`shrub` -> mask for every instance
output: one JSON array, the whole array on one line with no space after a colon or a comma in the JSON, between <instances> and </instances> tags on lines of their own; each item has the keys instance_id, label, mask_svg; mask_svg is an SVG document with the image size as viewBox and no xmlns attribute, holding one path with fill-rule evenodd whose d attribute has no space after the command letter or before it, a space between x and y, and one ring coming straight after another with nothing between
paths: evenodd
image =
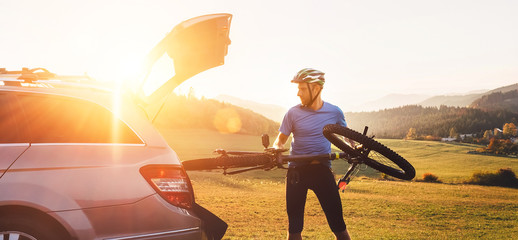
<instances>
[{"instance_id":1,"label":"shrub","mask_svg":"<svg viewBox=\"0 0 518 240\"><path fill-rule=\"evenodd\" d=\"M436 182L434 183L442 182L438 180L438 176L435 175L431 173L427 173L423 174L423 181L426 182Z\"/></svg>"},{"instance_id":2,"label":"shrub","mask_svg":"<svg viewBox=\"0 0 518 240\"><path fill-rule=\"evenodd\" d=\"M511 187L518 188L518 180L514 172L509 168L504 169L499 169L496 173L486 172L480 172L474 173L470 179L464 183L490 186L494 186Z\"/></svg>"}]
</instances>

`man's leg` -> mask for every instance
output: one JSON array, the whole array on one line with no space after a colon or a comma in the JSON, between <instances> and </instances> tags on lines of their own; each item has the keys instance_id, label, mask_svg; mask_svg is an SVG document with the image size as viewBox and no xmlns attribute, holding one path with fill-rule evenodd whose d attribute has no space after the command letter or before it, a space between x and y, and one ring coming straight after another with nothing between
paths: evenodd
<instances>
[{"instance_id":1,"label":"man's leg","mask_svg":"<svg viewBox=\"0 0 518 240\"><path fill-rule=\"evenodd\" d=\"M307 188L303 182L301 182L302 178L298 169L288 169L287 177L286 182L286 207L288 216L289 224L288 235L288 239L302 239L301 234L303 226L304 211L307 193Z\"/></svg>"},{"instance_id":2,"label":"man's leg","mask_svg":"<svg viewBox=\"0 0 518 240\"><path fill-rule=\"evenodd\" d=\"M300 232L298 233L292 233L288 232L287 240L302 240L301 234Z\"/></svg>"},{"instance_id":3,"label":"man's leg","mask_svg":"<svg viewBox=\"0 0 518 240\"><path fill-rule=\"evenodd\" d=\"M347 230L347 229L341 232L332 232L335 234L336 240L349 240L351 239Z\"/></svg>"},{"instance_id":4,"label":"man's leg","mask_svg":"<svg viewBox=\"0 0 518 240\"><path fill-rule=\"evenodd\" d=\"M331 229L335 235L337 239L350 239L349 235L347 231L345 223L343 219L343 213L341 201L339 193L335 181L333 174L329 168L323 166L319 170L319 174L320 178L316 182L315 180L315 185L311 188L315 193L326 216L329 225Z\"/></svg>"}]
</instances>

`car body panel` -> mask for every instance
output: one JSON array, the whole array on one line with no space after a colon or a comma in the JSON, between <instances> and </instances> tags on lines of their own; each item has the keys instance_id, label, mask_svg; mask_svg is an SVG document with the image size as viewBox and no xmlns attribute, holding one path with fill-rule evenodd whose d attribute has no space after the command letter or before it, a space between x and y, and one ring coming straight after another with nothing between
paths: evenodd
<instances>
[{"instance_id":1,"label":"car body panel","mask_svg":"<svg viewBox=\"0 0 518 240\"><path fill-rule=\"evenodd\" d=\"M0 201L5 200L2 196L18 201L30 201L34 204L45 206L51 211L61 211L102 206L133 203L155 192L136 169L149 163L173 163L175 158L170 149L165 149L134 146L129 147L123 146L87 146L67 145L61 146L37 145L29 148L13 165L5 174L0 184L3 193L0 197ZM91 186L89 189L84 186Z\"/></svg>"},{"instance_id":2,"label":"car body panel","mask_svg":"<svg viewBox=\"0 0 518 240\"><path fill-rule=\"evenodd\" d=\"M54 214L65 222L70 223L77 224L77 226L69 226L75 229L85 225L91 224L91 229L95 229L95 239L106 239L127 238L131 239L149 235L158 235L163 234L166 236L190 236L190 239L201 239L201 220L190 211L173 206L164 201L160 196L154 194L142 200L134 203L122 205L100 207L78 210L54 212ZM78 232L78 239L91 239L92 233L86 230ZM165 212L169 214L156 214ZM88 223L83 221L88 218ZM121 237L120 233L125 233Z\"/></svg>"},{"instance_id":3,"label":"car body panel","mask_svg":"<svg viewBox=\"0 0 518 240\"><path fill-rule=\"evenodd\" d=\"M29 147L29 143L22 143L4 144L0 143L0 178L2 177L5 172L18 157Z\"/></svg>"}]
</instances>

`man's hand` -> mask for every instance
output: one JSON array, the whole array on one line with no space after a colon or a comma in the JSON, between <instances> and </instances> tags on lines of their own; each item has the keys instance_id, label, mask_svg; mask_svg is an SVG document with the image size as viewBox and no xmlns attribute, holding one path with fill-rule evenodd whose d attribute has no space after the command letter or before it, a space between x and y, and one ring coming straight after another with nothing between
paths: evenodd
<instances>
[{"instance_id":1,"label":"man's hand","mask_svg":"<svg viewBox=\"0 0 518 240\"><path fill-rule=\"evenodd\" d=\"M277 149L284 149L284 146L287 141L289 136L286 135L280 132L275 141L273 145L274 148Z\"/></svg>"}]
</instances>

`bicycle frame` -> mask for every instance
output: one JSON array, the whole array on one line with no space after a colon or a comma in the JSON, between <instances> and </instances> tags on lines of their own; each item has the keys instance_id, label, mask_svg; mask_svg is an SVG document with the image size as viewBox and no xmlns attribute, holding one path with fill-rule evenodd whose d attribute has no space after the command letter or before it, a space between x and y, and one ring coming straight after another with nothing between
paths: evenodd
<instances>
[{"instance_id":1,"label":"bicycle frame","mask_svg":"<svg viewBox=\"0 0 518 240\"><path fill-rule=\"evenodd\" d=\"M348 128L332 124L324 126L323 132L324 136L334 145L344 152L326 154L292 155L281 155L286 149L277 149L269 147L270 144L268 135L262 135L264 152L228 151L221 149L214 151L220 155L219 157L211 158L188 160L183 162L184 166L186 170L196 170L223 169L225 175L230 174L236 174L258 169L269 170L276 168L287 169L283 165L289 162L304 161L321 161L334 160L339 158L346 159L350 165L346 173L338 180L338 187L343 190L360 169L360 165L364 164L378 171L403 180L412 180L415 176L415 169L408 161L392 150L377 141L373 140L374 136L370 137L366 136L369 127L365 127L363 133L356 132ZM228 172L226 169L246 168Z\"/></svg>"},{"instance_id":2,"label":"bicycle frame","mask_svg":"<svg viewBox=\"0 0 518 240\"><path fill-rule=\"evenodd\" d=\"M338 181L337 185L343 192L345 188L358 172L363 161L361 157L357 157L353 158L344 152L324 154L292 155L282 155L283 152L288 150L282 149L269 148L269 136L263 133L262 138L262 144L264 148L264 152L236 151L227 151L223 149L218 149L213 152L220 154L222 158L229 155L244 156L242 155L262 154L269 155L273 161L269 165L265 164L266 165L252 167L228 172L227 168L223 168L223 175L230 175L242 173L253 170L257 170L261 169L266 170L270 170L276 167L283 169L287 169L282 165L292 161L319 161L326 160L347 159L347 161L350 165L346 172ZM359 147L359 149L363 156L368 156L370 150ZM367 135L368 127L366 126L363 131L363 135Z\"/></svg>"}]
</instances>

